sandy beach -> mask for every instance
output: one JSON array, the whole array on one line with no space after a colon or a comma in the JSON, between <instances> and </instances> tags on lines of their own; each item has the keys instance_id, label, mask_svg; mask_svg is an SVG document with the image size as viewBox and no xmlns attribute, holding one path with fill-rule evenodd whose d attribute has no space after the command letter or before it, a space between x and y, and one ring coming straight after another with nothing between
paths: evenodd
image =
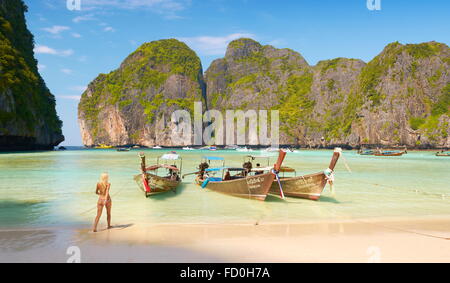
<instances>
[{"instance_id":1,"label":"sandy beach","mask_svg":"<svg viewBox=\"0 0 450 283\"><path fill-rule=\"evenodd\" d=\"M185 224L155 225L141 223L117 225L113 230L104 230L95 234L89 231L88 227L67 227L63 228L14 230L0 230L0 262L65 262L71 257L67 253L69 247L78 247L81 253L81 262L141 262L160 263L183 262L189 263L196 262L242 263L291 262L297 263L308 262L320 263L335 262L377 263L406 262L450 262L450 219L446 218L435 219L399 220L351 220L345 221L290 224L228 225Z\"/></svg>"}]
</instances>

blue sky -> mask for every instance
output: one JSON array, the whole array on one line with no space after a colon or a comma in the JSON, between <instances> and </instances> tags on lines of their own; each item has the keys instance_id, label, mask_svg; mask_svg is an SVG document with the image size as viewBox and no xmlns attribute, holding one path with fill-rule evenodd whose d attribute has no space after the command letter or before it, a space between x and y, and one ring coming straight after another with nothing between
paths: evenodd
<instances>
[{"instance_id":1,"label":"blue sky","mask_svg":"<svg viewBox=\"0 0 450 283\"><path fill-rule=\"evenodd\" d=\"M81 0L81 11L68 11L66 0L24 0L29 7L27 15L28 27L35 36L35 51L41 73L50 89L57 99L57 111L64 123L63 131L66 138L64 145L82 145L77 122L77 109L78 99L88 84L100 73L107 73L117 68L124 59L142 43L167 38L177 38L187 43L201 58L205 71L213 59L223 57L228 42L239 37L251 37L265 44L271 44L279 48L290 48L301 53L310 64L314 65L321 60L339 57L359 58L367 62L377 55L389 42L417 43L435 40L450 45L450 1L381 0L381 10L374 11L367 9L367 0L278 0Z\"/></svg>"}]
</instances>

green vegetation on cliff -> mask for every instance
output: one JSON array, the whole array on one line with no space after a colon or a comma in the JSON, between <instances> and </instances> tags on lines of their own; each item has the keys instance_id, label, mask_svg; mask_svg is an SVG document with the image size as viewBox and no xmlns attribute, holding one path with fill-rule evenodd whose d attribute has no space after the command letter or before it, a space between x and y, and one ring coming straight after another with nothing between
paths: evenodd
<instances>
[{"instance_id":1,"label":"green vegetation on cliff","mask_svg":"<svg viewBox=\"0 0 450 283\"><path fill-rule=\"evenodd\" d=\"M90 84L88 89L82 96L79 106L80 118L88 122L91 136L95 139L99 136L99 114L114 106L120 111L130 107L141 112L145 119L145 123L152 124L160 113L173 106L179 109L192 110L194 101L202 99L202 91L200 87L203 79L201 62L197 55L186 44L174 39L168 39L143 44L134 52L127 57L118 69L107 74L101 74ZM131 133L130 136L137 137L137 133Z\"/></svg>"},{"instance_id":2,"label":"green vegetation on cliff","mask_svg":"<svg viewBox=\"0 0 450 283\"><path fill-rule=\"evenodd\" d=\"M313 73L306 73L302 75L292 75L288 80L285 88L279 92L288 94L280 99L280 103L273 110L280 110L280 119L283 123L283 130L287 133L292 136L294 132L298 130L297 128L301 125L309 125L311 120L310 116L315 104L314 100L309 97L313 81Z\"/></svg>"},{"instance_id":3,"label":"green vegetation on cliff","mask_svg":"<svg viewBox=\"0 0 450 283\"><path fill-rule=\"evenodd\" d=\"M24 13L28 10L22 0L2 0L0 3L0 96L1 100L6 103L0 106L0 135L24 135L28 137L35 137L38 129L45 125L49 136L60 136L62 124L56 113L55 106L55 99L46 86L37 69L37 62L34 58L34 54L33 50L34 46L33 36L27 29Z\"/></svg>"}]
</instances>

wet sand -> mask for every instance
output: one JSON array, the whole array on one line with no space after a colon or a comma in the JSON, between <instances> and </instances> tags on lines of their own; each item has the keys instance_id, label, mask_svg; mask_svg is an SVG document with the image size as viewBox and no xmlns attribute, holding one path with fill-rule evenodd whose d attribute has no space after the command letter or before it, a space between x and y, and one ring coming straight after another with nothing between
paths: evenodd
<instances>
[{"instance_id":1,"label":"wet sand","mask_svg":"<svg viewBox=\"0 0 450 283\"><path fill-rule=\"evenodd\" d=\"M97 233L90 232L88 226L41 229L20 229L0 230L0 262L65 262L72 256L66 253L69 247L79 247L81 254L81 262L155 262L160 263L181 262L185 263L198 262L237 262L241 263L254 262L358 262L450 262L450 218L440 218L438 219L394 220L350 220L346 221L290 224L228 225L182 224L155 225L140 223L124 223L111 230L104 230Z\"/></svg>"}]
</instances>

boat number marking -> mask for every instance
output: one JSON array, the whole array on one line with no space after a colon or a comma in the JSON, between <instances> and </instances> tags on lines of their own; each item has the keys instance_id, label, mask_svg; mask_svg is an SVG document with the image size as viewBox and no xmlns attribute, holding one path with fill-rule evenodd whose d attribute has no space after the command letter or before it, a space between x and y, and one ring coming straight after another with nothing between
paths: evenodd
<instances>
[{"instance_id":1,"label":"boat number marking","mask_svg":"<svg viewBox=\"0 0 450 283\"><path fill-rule=\"evenodd\" d=\"M260 188L262 183L264 182L264 178L258 177L256 178L251 178L247 179L247 183L250 189L255 189Z\"/></svg>"}]
</instances>

